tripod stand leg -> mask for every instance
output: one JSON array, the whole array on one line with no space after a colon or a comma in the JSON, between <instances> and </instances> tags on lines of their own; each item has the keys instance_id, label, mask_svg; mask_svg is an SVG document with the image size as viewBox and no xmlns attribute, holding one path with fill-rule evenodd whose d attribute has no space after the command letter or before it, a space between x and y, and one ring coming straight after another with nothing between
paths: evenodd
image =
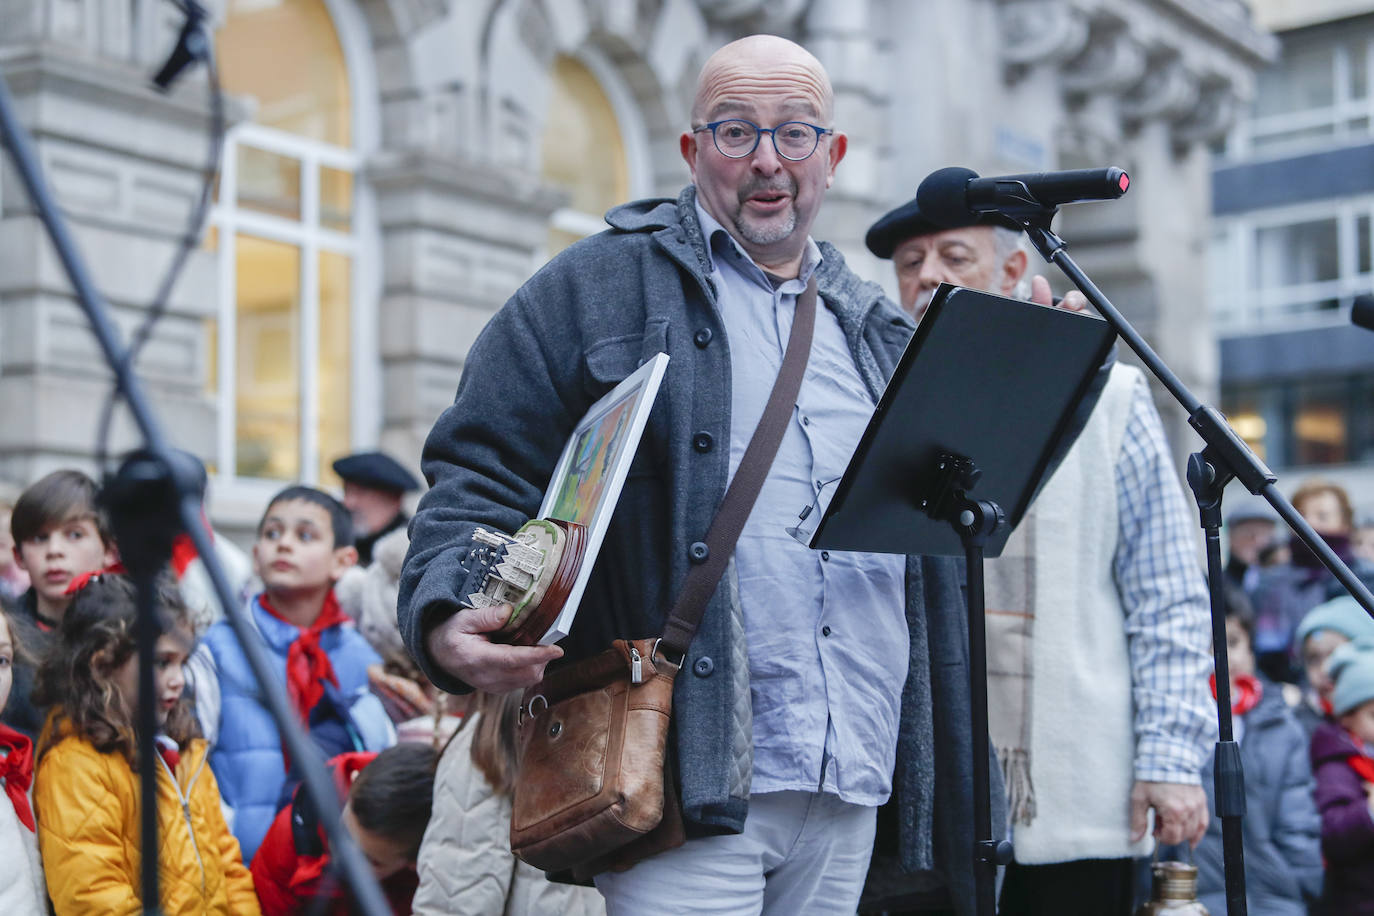
<instances>
[{"instance_id":1,"label":"tripod stand leg","mask_svg":"<svg viewBox=\"0 0 1374 916\"><path fill-rule=\"evenodd\" d=\"M992 832L990 755L988 729L986 640L984 587L984 549L988 536L996 529L1002 518L1001 510L994 503L969 501L959 508L954 523L964 543L968 594L969 675L970 679L973 799L975 840L973 856L977 916L994 916L996 868L1011 861L1012 849L1008 841L994 839Z\"/></svg>"}]
</instances>

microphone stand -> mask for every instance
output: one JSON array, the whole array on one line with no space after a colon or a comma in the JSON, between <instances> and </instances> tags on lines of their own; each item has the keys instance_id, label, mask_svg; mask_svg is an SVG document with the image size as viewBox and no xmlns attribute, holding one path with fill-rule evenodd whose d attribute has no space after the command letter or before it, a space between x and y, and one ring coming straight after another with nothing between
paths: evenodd
<instances>
[{"instance_id":1,"label":"microphone stand","mask_svg":"<svg viewBox=\"0 0 1374 916\"><path fill-rule=\"evenodd\" d=\"M214 585L216 595L237 638L292 759L302 762L303 786L325 825L333 858L341 869L362 911L370 916L385 916L391 912L371 870L339 818L340 804L317 748L304 734L287 702L282 682L257 632L233 594L201 518L200 474L170 448L130 363L106 304L92 281L45 180L28 133L19 120L6 81L0 78L0 134L53 245L144 441L144 448L133 453L122 465L103 498L112 511L114 528L131 577L139 588L139 617L136 636L139 660L139 707L136 718L141 791L141 892L144 913L161 913L158 887L156 705L153 680L154 646L162 628L156 613L155 576L169 564L172 536L184 530L191 538Z\"/></svg>"},{"instance_id":2,"label":"microphone stand","mask_svg":"<svg viewBox=\"0 0 1374 916\"><path fill-rule=\"evenodd\" d=\"M1004 207L1001 211L1022 224L1033 245L1046 261L1059 267L1187 412L1190 426L1203 438L1205 448L1189 457L1187 474L1205 534L1219 732L1214 758L1215 807L1222 824L1225 884L1228 916L1247 915L1242 836L1242 820L1246 806L1239 745L1234 740L1226 644L1222 562L1220 549L1221 505L1224 487L1236 478L1253 494L1263 496L1298 536L1374 618L1374 596L1276 488L1277 478L1229 425L1220 411L1198 400L1066 252L1066 243L1049 228L1058 207L1043 207L1026 196L1024 201Z\"/></svg>"}]
</instances>

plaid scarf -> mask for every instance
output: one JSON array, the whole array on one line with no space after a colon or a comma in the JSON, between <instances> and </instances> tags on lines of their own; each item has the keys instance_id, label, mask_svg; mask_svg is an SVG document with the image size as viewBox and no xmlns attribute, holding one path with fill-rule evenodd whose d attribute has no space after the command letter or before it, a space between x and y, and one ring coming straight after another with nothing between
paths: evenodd
<instances>
[{"instance_id":1,"label":"plaid scarf","mask_svg":"<svg viewBox=\"0 0 1374 916\"><path fill-rule=\"evenodd\" d=\"M1032 507L1008 541L1000 557L985 565L985 581L987 640L989 734L1002 768L1008 799L1008 815L1013 823L1030 824L1037 811L1030 762L1031 748L1035 571L1035 513Z\"/></svg>"}]
</instances>

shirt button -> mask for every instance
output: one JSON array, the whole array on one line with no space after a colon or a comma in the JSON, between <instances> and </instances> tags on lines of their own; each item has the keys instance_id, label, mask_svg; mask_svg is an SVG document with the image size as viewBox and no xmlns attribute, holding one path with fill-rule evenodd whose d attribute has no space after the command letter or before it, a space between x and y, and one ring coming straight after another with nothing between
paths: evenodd
<instances>
[{"instance_id":1,"label":"shirt button","mask_svg":"<svg viewBox=\"0 0 1374 916\"><path fill-rule=\"evenodd\" d=\"M831 635L831 628L827 625L822 628L822 635L827 637Z\"/></svg>"},{"instance_id":2,"label":"shirt button","mask_svg":"<svg viewBox=\"0 0 1374 916\"><path fill-rule=\"evenodd\" d=\"M817 480L813 483L817 491L822 490L824 485L821 480Z\"/></svg>"},{"instance_id":3,"label":"shirt button","mask_svg":"<svg viewBox=\"0 0 1374 916\"><path fill-rule=\"evenodd\" d=\"M698 541L691 544L688 549L689 558L693 563L698 564L703 563L709 556L709 548L706 543Z\"/></svg>"},{"instance_id":4,"label":"shirt button","mask_svg":"<svg viewBox=\"0 0 1374 916\"><path fill-rule=\"evenodd\" d=\"M809 426L809 417L803 416L801 420L803 426Z\"/></svg>"},{"instance_id":5,"label":"shirt button","mask_svg":"<svg viewBox=\"0 0 1374 916\"><path fill-rule=\"evenodd\" d=\"M714 669L714 664L712 659L708 656L702 656L695 661L693 665L693 673L697 676L702 678L709 677L712 673Z\"/></svg>"},{"instance_id":6,"label":"shirt button","mask_svg":"<svg viewBox=\"0 0 1374 916\"><path fill-rule=\"evenodd\" d=\"M697 347L703 349L707 347L713 337L713 331L709 328L701 328L694 335L694 342Z\"/></svg>"},{"instance_id":7,"label":"shirt button","mask_svg":"<svg viewBox=\"0 0 1374 916\"><path fill-rule=\"evenodd\" d=\"M828 561L830 557L828 551L821 551L821 559L824 561Z\"/></svg>"},{"instance_id":8,"label":"shirt button","mask_svg":"<svg viewBox=\"0 0 1374 916\"><path fill-rule=\"evenodd\" d=\"M714 441L712 435L706 432L699 432L693 438L693 447L697 452L704 453L708 452L712 449Z\"/></svg>"}]
</instances>

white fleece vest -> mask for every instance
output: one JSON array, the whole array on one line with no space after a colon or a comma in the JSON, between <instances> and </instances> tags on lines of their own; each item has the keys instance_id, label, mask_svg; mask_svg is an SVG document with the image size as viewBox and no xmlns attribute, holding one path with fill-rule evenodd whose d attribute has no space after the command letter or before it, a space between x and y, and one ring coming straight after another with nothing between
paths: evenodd
<instances>
[{"instance_id":1,"label":"white fleece vest","mask_svg":"<svg viewBox=\"0 0 1374 916\"><path fill-rule=\"evenodd\" d=\"M1119 532L1115 471L1136 386L1144 383L1139 370L1117 363L1084 430L1038 497L1015 537L1028 525L1034 525L1034 628L1032 656L1030 763L1037 813L1031 824L1014 826L1015 860L1024 864L1047 864L1087 858L1117 858L1147 854L1151 847L1148 836L1137 844L1130 843L1129 798L1134 779L1134 711L1124 612L1114 580L1113 563Z\"/></svg>"}]
</instances>

